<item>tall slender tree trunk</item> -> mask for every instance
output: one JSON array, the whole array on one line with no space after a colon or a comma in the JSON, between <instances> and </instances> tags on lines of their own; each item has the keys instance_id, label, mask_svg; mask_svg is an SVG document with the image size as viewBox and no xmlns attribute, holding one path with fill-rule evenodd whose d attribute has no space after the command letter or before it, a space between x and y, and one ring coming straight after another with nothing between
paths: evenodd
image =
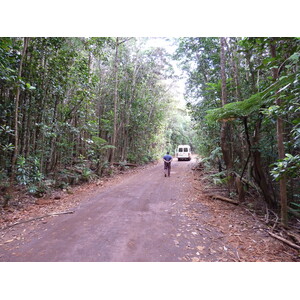
<instances>
[{"instance_id":1,"label":"tall slender tree trunk","mask_svg":"<svg viewBox=\"0 0 300 300\"><path fill-rule=\"evenodd\" d=\"M234 40L233 50L232 57L232 65L234 81L235 85L235 89L236 101L242 101L242 94L240 85L239 74L239 67L238 69L239 63L238 64L239 60L237 49L237 42L238 41Z\"/></svg>"},{"instance_id":2,"label":"tall slender tree trunk","mask_svg":"<svg viewBox=\"0 0 300 300\"><path fill-rule=\"evenodd\" d=\"M16 93L15 102L14 123L14 151L12 159L11 171L10 182L10 191L11 193L12 186L15 178L16 170L16 162L19 151L18 145L19 139L19 130L18 126L19 118L19 111L20 91L20 86L18 82ZM24 37L22 55L21 53L21 58L18 73L18 78L21 78L23 66L23 63L25 58L28 45L29 39L28 37ZM4 206L7 206L8 202L8 198L4 201Z\"/></svg>"},{"instance_id":3,"label":"tall slender tree trunk","mask_svg":"<svg viewBox=\"0 0 300 300\"><path fill-rule=\"evenodd\" d=\"M230 179L230 173L232 169L233 165L232 162L230 144L229 133L229 129L230 131L229 125L226 121L222 121L221 128L221 134L220 138L221 142L221 147L225 164L226 165L227 175ZM221 90L222 95L221 98L222 102L222 106L226 105L227 103L227 94L226 83L225 62L226 64L225 55L225 46L226 42L224 37L221 37L221 50L220 54L221 68L221 81L222 85ZM229 179L229 193L230 191L230 187L232 182Z\"/></svg>"},{"instance_id":4,"label":"tall slender tree trunk","mask_svg":"<svg viewBox=\"0 0 300 300\"><path fill-rule=\"evenodd\" d=\"M117 36L116 41L115 57L114 68L115 81L114 92L114 121L113 126L112 145L115 147L116 147L117 130L118 110L118 59L119 43L119 39ZM112 147L109 159L109 162L113 162L114 161L115 149L114 147L113 149Z\"/></svg>"},{"instance_id":5,"label":"tall slender tree trunk","mask_svg":"<svg viewBox=\"0 0 300 300\"><path fill-rule=\"evenodd\" d=\"M57 159L57 155L56 150L57 152L56 146L58 137L56 133L55 135L51 137L50 144L50 150L49 161L48 165L47 172L48 173L54 170L56 166ZM52 120L52 133L55 133L57 124L57 115L59 100L59 96L55 96L54 108Z\"/></svg>"},{"instance_id":6,"label":"tall slender tree trunk","mask_svg":"<svg viewBox=\"0 0 300 300\"><path fill-rule=\"evenodd\" d=\"M223 120L221 126L221 147L225 164L226 165L226 169L228 180L228 193L230 196L230 192L233 185L233 178L231 175L232 167L233 167L231 155L230 138L230 128L228 122L227 122ZM220 54L221 64L221 72L222 90L221 88L222 96L221 98L222 102L222 106L223 106L228 103L227 102L226 75L225 70L226 59L225 61L225 49L226 41L224 37L222 37L220 43L221 41L221 50Z\"/></svg>"},{"instance_id":7,"label":"tall slender tree trunk","mask_svg":"<svg viewBox=\"0 0 300 300\"><path fill-rule=\"evenodd\" d=\"M280 193L281 213L281 224L285 227L289 226L288 225L288 221L287 204L287 179L285 173L280 180ZM277 122L277 135L278 153L278 157L279 159L283 159L285 158L284 139L284 125L282 117L278 117ZM275 103L279 106L281 106L281 101L279 97L278 97Z\"/></svg>"},{"instance_id":8,"label":"tall slender tree trunk","mask_svg":"<svg viewBox=\"0 0 300 300\"><path fill-rule=\"evenodd\" d=\"M122 151L122 160L126 160L127 159L127 155L129 144L129 132L130 116L131 108L133 101L135 97L136 83L137 75L140 67L138 65L138 60L136 57L136 59L133 71L132 84L131 84L129 101L126 102L125 107L126 108L125 115L124 134L123 139L124 137L124 145Z\"/></svg>"},{"instance_id":9,"label":"tall slender tree trunk","mask_svg":"<svg viewBox=\"0 0 300 300\"><path fill-rule=\"evenodd\" d=\"M280 186L280 193L281 215L281 224L285 227L289 226L288 225L287 200L287 181L285 173L280 180L279 182ZM284 123L282 117L279 115L277 118L277 141L278 153L278 157L280 160L285 158L284 139ZM271 57L276 58L276 45L274 40L272 40L270 46ZM273 78L275 81L278 80L278 68L273 68L272 70L273 74ZM278 92L276 92L277 96L276 97L276 103L280 108L282 104L280 97L280 96Z\"/></svg>"},{"instance_id":10,"label":"tall slender tree trunk","mask_svg":"<svg viewBox=\"0 0 300 300\"><path fill-rule=\"evenodd\" d=\"M255 94L257 91L257 89L255 79L255 73L253 69L253 63L251 61L251 51L247 51L246 54L246 59L249 69L251 77L251 84L252 90ZM248 74L247 72L246 74Z\"/></svg>"}]
</instances>

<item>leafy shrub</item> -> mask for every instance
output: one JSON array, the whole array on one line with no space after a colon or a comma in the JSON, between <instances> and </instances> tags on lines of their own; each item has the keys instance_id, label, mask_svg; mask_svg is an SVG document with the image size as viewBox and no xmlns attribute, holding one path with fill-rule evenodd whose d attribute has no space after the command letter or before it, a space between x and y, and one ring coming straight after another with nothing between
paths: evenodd
<instances>
[{"instance_id":1,"label":"leafy shrub","mask_svg":"<svg viewBox=\"0 0 300 300\"><path fill-rule=\"evenodd\" d=\"M219 172L211 175L210 176L212 179L214 184L216 185L220 184L218 185L226 184L230 178L227 175L226 177L226 173L225 171L221 171L223 172Z\"/></svg>"},{"instance_id":2,"label":"leafy shrub","mask_svg":"<svg viewBox=\"0 0 300 300\"><path fill-rule=\"evenodd\" d=\"M82 171L81 178L83 181L87 182L91 180L94 176L95 175L92 171L92 170L88 168L84 168Z\"/></svg>"},{"instance_id":3,"label":"leafy shrub","mask_svg":"<svg viewBox=\"0 0 300 300\"><path fill-rule=\"evenodd\" d=\"M201 161L204 165L206 168L210 169L210 168L218 166L221 160L222 156L222 154L221 147L216 147L212 152L211 150L210 156L205 158L201 159Z\"/></svg>"},{"instance_id":4,"label":"leafy shrub","mask_svg":"<svg viewBox=\"0 0 300 300\"><path fill-rule=\"evenodd\" d=\"M17 170L16 176L17 182L21 185L27 186L27 191L32 194L38 195L42 194L46 192L47 188L43 182L44 176L40 171L40 160L36 157L30 157L26 158L23 156L19 156L17 160L16 168Z\"/></svg>"},{"instance_id":5,"label":"leafy shrub","mask_svg":"<svg viewBox=\"0 0 300 300\"><path fill-rule=\"evenodd\" d=\"M43 180L44 176L40 171L40 162L38 158L36 157L28 157L27 159L23 156L19 156L17 160L17 165L16 163L17 169L16 178L18 183L22 185L28 186L30 184L34 184L39 183Z\"/></svg>"},{"instance_id":6,"label":"leafy shrub","mask_svg":"<svg viewBox=\"0 0 300 300\"><path fill-rule=\"evenodd\" d=\"M7 174L4 169L0 169L0 182L4 182L8 180L8 178Z\"/></svg>"},{"instance_id":7,"label":"leafy shrub","mask_svg":"<svg viewBox=\"0 0 300 300\"><path fill-rule=\"evenodd\" d=\"M295 178L300 176L300 155L296 155L294 156L290 154L286 154L286 156L283 160L279 160L271 166L274 168L271 170L271 174L276 181L280 180L284 174L291 178Z\"/></svg>"}]
</instances>

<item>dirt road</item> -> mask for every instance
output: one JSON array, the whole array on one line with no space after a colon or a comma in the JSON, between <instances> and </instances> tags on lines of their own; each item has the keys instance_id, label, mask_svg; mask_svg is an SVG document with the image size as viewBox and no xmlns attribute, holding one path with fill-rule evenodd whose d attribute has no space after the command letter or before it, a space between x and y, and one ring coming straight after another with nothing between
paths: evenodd
<instances>
[{"instance_id":1,"label":"dirt road","mask_svg":"<svg viewBox=\"0 0 300 300\"><path fill-rule=\"evenodd\" d=\"M0 243L0 261L45 261L49 262L60 261L86 261L131 262L140 261L147 262L192 261L292 261L295 253L286 249L281 243L273 240L261 229L261 225L254 223L250 216L246 216L233 205L224 203L214 203L219 207L212 207L204 201L199 201L199 196L193 187L195 183L195 176L191 168L195 162L194 158L191 162L187 162L174 160L170 178L165 178L163 172L162 161L156 165L149 166L134 173L124 174L117 184L94 190L89 196L85 196L74 210L74 214L64 215L49 218L45 221L38 221L38 226L33 230L29 228L29 224L18 225L13 240L5 240L9 237L2 236ZM246 229L251 230L255 239L252 246L245 246L246 241L242 234ZM231 223L225 218L232 212L240 223ZM264 256L255 256L252 250L259 246ZM272 242L272 253L266 253L266 249L270 249L267 242ZM24 238L17 238L21 232ZM246 231L247 238L252 236Z\"/></svg>"}]
</instances>

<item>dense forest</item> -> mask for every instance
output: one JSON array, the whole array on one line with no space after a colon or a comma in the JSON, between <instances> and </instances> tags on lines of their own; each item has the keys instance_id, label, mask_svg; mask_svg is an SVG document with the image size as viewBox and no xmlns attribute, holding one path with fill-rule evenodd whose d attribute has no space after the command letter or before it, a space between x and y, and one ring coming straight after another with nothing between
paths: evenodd
<instances>
[{"instance_id":1,"label":"dense forest","mask_svg":"<svg viewBox=\"0 0 300 300\"><path fill-rule=\"evenodd\" d=\"M198 152L205 157L205 163L220 169L215 179L228 184L229 195L232 190L234 183L240 200L244 200L246 189L250 186L258 190L263 197L265 203L269 208L276 209L281 208L281 223L286 226L289 213L299 216L300 200L300 184L299 180L300 160L300 106L299 95L300 91L299 76L300 38L258 38L184 38L180 39L176 57L181 60L182 66L188 75L186 94L188 105L195 123Z\"/></svg>"},{"instance_id":2,"label":"dense forest","mask_svg":"<svg viewBox=\"0 0 300 300\"><path fill-rule=\"evenodd\" d=\"M268 207L275 210L281 209L281 221L286 227L288 220L288 214L299 215L300 207L300 153L300 128L299 73L300 39L293 38L174 38L177 50L172 57L163 47L147 47L147 38L99 38L27 37L22 38L0 38L0 179L3 192L3 206L8 205L10 198L10 190L15 183L26 186L29 193L43 193L51 186L61 188L110 173L114 163L124 167L128 164L143 164L156 160L167 150L173 152L176 145L180 143L192 144L194 151L202 157L202 162L208 167L215 168L214 180L228 185L229 197L237 189L240 202L244 200L248 188L256 189ZM185 95L187 107L182 107L176 95L176 81L178 77L172 64L175 59L179 62L187 78ZM187 109L192 119L192 124L187 113Z\"/></svg>"},{"instance_id":3,"label":"dense forest","mask_svg":"<svg viewBox=\"0 0 300 300\"><path fill-rule=\"evenodd\" d=\"M51 186L63 188L70 184L74 184L111 173L113 164L117 163L124 167L129 163L142 164L155 160L165 151L174 149L174 145L182 142L189 143L190 138L189 121L186 110L175 96L177 74L174 74L170 55L162 47L146 47L148 38L66 38L56 37L44 38L27 37L23 38L0 38L0 179L4 187L12 187L14 183L25 186L30 193L37 194L44 193ZM4 192L4 206L9 202L10 193Z\"/></svg>"}]
</instances>

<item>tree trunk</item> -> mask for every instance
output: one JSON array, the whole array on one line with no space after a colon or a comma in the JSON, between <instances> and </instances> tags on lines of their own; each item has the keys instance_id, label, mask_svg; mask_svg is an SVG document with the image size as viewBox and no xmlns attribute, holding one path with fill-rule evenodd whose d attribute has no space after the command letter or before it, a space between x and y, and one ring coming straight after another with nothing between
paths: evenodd
<instances>
[{"instance_id":1,"label":"tree trunk","mask_svg":"<svg viewBox=\"0 0 300 300\"><path fill-rule=\"evenodd\" d=\"M12 159L10 182L10 189L11 191L14 180L16 171L16 162L19 151L18 146L19 135L18 137L19 130L18 126L19 118L19 110L20 90L20 86L18 82L17 88L15 102L14 124L14 151ZM21 59L18 72L18 79L20 79L22 74L23 63L24 61L28 45L29 39L28 37L24 37L24 41L23 48L21 56ZM7 206L9 200L5 200L4 205L5 206Z\"/></svg>"},{"instance_id":2,"label":"tree trunk","mask_svg":"<svg viewBox=\"0 0 300 300\"><path fill-rule=\"evenodd\" d=\"M132 82L130 90L130 94L129 101L126 101L126 105L125 106L126 110L125 113L125 118L124 143L124 147L122 150L122 160L127 160L127 156L129 144L129 132L130 118L130 114L133 101L135 97L136 85L136 83L138 72L140 68L138 65L138 58L136 58L134 67L133 72Z\"/></svg>"},{"instance_id":3,"label":"tree trunk","mask_svg":"<svg viewBox=\"0 0 300 300\"><path fill-rule=\"evenodd\" d=\"M281 213L281 224L285 227L289 226L288 225L288 221L287 204L287 179L285 173L280 180L280 193ZM284 159L285 155L284 144L284 135L283 137L284 132L283 125L283 121L281 117L279 117L277 121L277 135L278 151L279 159ZM279 107L281 104L281 100L280 102L279 97L276 102Z\"/></svg>"},{"instance_id":4,"label":"tree trunk","mask_svg":"<svg viewBox=\"0 0 300 300\"><path fill-rule=\"evenodd\" d=\"M14 141L14 147L15 145L14 152L12 162L12 173L11 180L13 180L15 175L15 167L16 161L18 154L18 137L19 131L18 124L19 120L18 115L19 108L20 92L20 86L18 83L16 94L15 106L14 123L14 130L15 134ZM22 51L20 64L18 74L18 78L21 78L23 65L28 45L29 38L24 37L24 42L23 49Z\"/></svg>"},{"instance_id":5,"label":"tree trunk","mask_svg":"<svg viewBox=\"0 0 300 300\"><path fill-rule=\"evenodd\" d=\"M114 121L113 126L112 145L115 147L116 147L117 130L118 110L118 59L119 43L119 39L117 36L116 41L115 57L114 68L115 81L114 92ZM115 149L114 147L113 149L112 147L109 159L109 162L113 162L114 161Z\"/></svg>"},{"instance_id":6,"label":"tree trunk","mask_svg":"<svg viewBox=\"0 0 300 300\"><path fill-rule=\"evenodd\" d=\"M251 53L252 52L248 51L246 53L246 59L249 69L251 77L251 84L252 90L255 94L257 91L257 89L255 79L255 74L253 68L253 63L251 61ZM247 72L246 74L248 74Z\"/></svg>"},{"instance_id":7,"label":"tree trunk","mask_svg":"<svg viewBox=\"0 0 300 300\"><path fill-rule=\"evenodd\" d=\"M59 101L59 96L55 96L54 108L52 120L52 133L55 135L51 137L50 142L50 149L49 162L47 167L47 174L55 169L57 157L56 154L57 148L56 150L57 138L58 138L57 133L57 113Z\"/></svg>"},{"instance_id":8,"label":"tree trunk","mask_svg":"<svg viewBox=\"0 0 300 300\"><path fill-rule=\"evenodd\" d=\"M285 173L279 181L280 185L280 193L281 215L281 223L284 227L288 227L287 198L287 181ZM285 158L284 140L284 125L282 117L279 115L277 118L277 138L278 156L279 160L281 160ZM276 58L276 46L274 40L272 40L270 46L271 57ZM273 68L272 71L274 81L278 80L278 68ZM278 91L276 93L276 103L280 108L282 104Z\"/></svg>"},{"instance_id":9,"label":"tree trunk","mask_svg":"<svg viewBox=\"0 0 300 300\"><path fill-rule=\"evenodd\" d=\"M241 90L239 77L238 60L239 60L237 51L236 46L237 41L235 39L234 41L234 46L232 56L232 64L233 74L235 86L235 91L236 101L242 101L242 95Z\"/></svg>"},{"instance_id":10,"label":"tree trunk","mask_svg":"<svg viewBox=\"0 0 300 300\"><path fill-rule=\"evenodd\" d=\"M230 142L229 133L229 129L230 131L229 125L226 121L222 121L221 128L221 133L220 137L221 143L221 147L225 164L226 165L227 175L230 179L230 173L232 169L233 166L231 156ZM227 103L227 91L226 86L225 59L225 46L226 42L224 37L222 37L221 40L221 50L220 54L221 68L221 77L222 85L221 90L222 96L221 98L222 102L222 106L226 105ZM229 194L230 192L230 188L232 184L232 180L229 180Z\"/></svg>"},{"instance_id":11,"label":"tree trunk","mask_svg":"<svg viewBox=\"0 0 300 300\"><path fill-rule=\"evenodd\" d=\"M254 172L253 176L256 182L259 186L263 194L265 200L268 205L273 208L277 205L276 204L273 194L273 190L268 181L262 165L261 164L261 152L259 151L260 131L261 123L261 119L256 123L255 127L255 131L254 134L252 147L253 163L253 170Z\"/></svg>"}]
</instances>

